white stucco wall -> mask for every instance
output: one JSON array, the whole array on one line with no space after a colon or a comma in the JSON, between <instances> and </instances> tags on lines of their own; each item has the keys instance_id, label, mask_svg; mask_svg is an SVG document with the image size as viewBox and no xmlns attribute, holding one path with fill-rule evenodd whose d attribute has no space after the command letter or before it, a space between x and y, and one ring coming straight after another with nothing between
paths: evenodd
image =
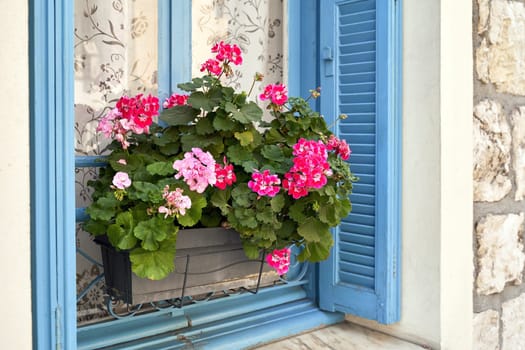
<instances>
[{"instance_id":1,"label":"white stucco wall","mask_svg":"<svg viewBox=\"0 0 525 350\"><path fill-rule=\"evenodd\" d=\"M403 131L402 286L402 317L399 323L387 326L348 316L351 321L437 349L471 349L472 289L473 268L472 259L472 130L471 122L472 106L472 5L470 1L441 0L403 0Z\"/></svg>"},{"instance_id":2,"label":"white stucco wall","mask_svg":"<svg viewBox=\"0 0 525 350\"><path fill-rule=\"evenodd\" d=\"M3 50L0 56L1 84L0 103L2 107L0 114L3 128L0 144L1 153L0 160L0 233L2 244L0 256L0 274L2 281L0 291L0 300L9 307L2 307L2 320L0 330L0 348L23 350L32 348L31 317L30 245L29 194L29 101L28 78L28 2L1 0L0 41Z\"/></svg>"}]
</instances>

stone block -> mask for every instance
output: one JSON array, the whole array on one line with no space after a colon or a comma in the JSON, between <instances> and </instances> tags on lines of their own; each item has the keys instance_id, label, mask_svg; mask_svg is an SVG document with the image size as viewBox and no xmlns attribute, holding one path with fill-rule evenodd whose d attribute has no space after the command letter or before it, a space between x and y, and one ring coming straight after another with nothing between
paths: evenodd
<instances>
[{"instance_id":1,"label":"stone block","mask_svg":"<svg viewBox=\"0 0 525 350\"><path fill-rule=\"evenodd\" d=\"M510 300L502 304L502 324L503 328L502 335L502 350L516 350L525 349L525 294L523 294L518 297Z\"/></svg>"},{"instance_id":2,"label":"stone block","mask_svg":"<svg viewBox=\"0 0 525 350\"><path fill-rule=\"evenodd\" d=\"M474 314L473 325L473 350L499 350L499 312L494 310L488 310L480 313Z\"/></svg>"},{"instance_id":3,"label":"stone block","mask_svg":"<svg viewBox=\"0 0 525 350\"><path fill-rule=\"evenodd\" d=\"M525 106L522 106L514 111L511 116L512 126L513 124L512 132L513 166L515 173L515 181L516 185L515 200L517 201L525 199Z\"/></svg>"},{"instance_id":4,"label":"stone block","mask_svg":"<svg viewBox=\"0 0 525 350\"><path fill-rule=\"evenodd\" d=\"M476 69L479 79L484 82L494 84L499 92L511 93L518 95L525 95L525 64L523 60L525 48L525 5L522 1L492 0L489 7L486 0L478 0L480 12L480 20L478 24L478 32L485 33L486 39L482 40L481 46L476 51ZM490 9L487 15L487 5Z\"/></svg>"},{"instance_id":5,"label":"stone block","mask_svg":"<svg viewBox=\"0 0 525 350\"><path fill-rule=\"evenodd\" d=\"M498 201L505 197L510 191L512 187L509 175L510 171L510 160L511 141L510 128L501 106L498 102L490 100L483 100L474 107L473 136L474 149L473 154L474 161L473 168L474 192L474 200L492 202Z\"/></svg>"},{"instance_id":6,"label":"stone block","mask_svg":"<svg viewBox=\"0 0 525 350\"><path fill-rule=\"evenodd\" d=\"M476 236L478 244L477 261L479 271L476 279L477 293L487 295L503 291L506 283L510 282L516 284L521 284L522 280L522 272L524 267L525 259L521 237L523 224L525 216L522 212L521 214L495 215L489 215L479 221L476 227Z\"/></svg>"}]
</instances>

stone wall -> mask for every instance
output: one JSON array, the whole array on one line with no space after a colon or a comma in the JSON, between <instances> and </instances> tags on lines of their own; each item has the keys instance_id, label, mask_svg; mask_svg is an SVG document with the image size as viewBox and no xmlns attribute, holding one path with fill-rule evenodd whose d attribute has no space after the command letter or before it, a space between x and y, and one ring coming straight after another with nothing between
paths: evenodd
<instances>
[{"instance_id":1,"label":"stone wall","mask_svg":"<svg viewBox=\"0 0 525 350\"><path fill-rule=\"evenodd\" d=\"M525 231L525 13L525 0L474 0L473 35L475 69L474 76L474 107L473 112L474 134L474 162L473 166L474 188L474 250L476 272L474 290L474 350L495 349L510 350L525 349L525 286L523 282L525 263L524 237Z\"/></svg>"}]
</instances>

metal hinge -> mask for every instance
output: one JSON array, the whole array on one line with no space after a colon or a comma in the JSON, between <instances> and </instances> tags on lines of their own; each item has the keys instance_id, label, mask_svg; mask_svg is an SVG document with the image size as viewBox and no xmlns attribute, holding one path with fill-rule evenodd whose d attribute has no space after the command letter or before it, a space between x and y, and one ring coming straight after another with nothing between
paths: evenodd
<instances>
[{"instance_id":1,"label":"metal hinge","mask_svg":"<svg viewBox=\"0 0 525 350\"><path fill-rule=\"evenodd\" d=\"M55 310L55 331L56 329L55 336L55 345L56 350L61 350L63 349L62 342L62 336L61 332L62 324L62 314L60 306L58 304Z\"/></svg>"}]
</instances>

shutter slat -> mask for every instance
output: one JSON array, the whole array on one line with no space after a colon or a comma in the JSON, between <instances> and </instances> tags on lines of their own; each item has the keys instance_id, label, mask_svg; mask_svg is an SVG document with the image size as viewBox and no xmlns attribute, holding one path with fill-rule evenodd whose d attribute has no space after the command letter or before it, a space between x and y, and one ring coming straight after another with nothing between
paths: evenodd
<instances>
[{"instance_id":1,"label":"shutter slat","mask_svg":"<svg viewBox=\"0 0 525 350\"><path fill-rule=\"evenodd\" d=\"M344 271L340 271L340 278L343 283L356 284L362 287L367 287L365 288L373 289L374 287L374 278L372 277L364 276Z\"/></svg>"},{"instance_id":2,"label":"shutter slat","mask_svg":"<svg viewBox=\"0 0 525 350\"><path fill-rule=\"evenodd\" d=\"M366 225L362 225L351 222L347 222L346 220L342 222L341 227L342 229L343 227L345 231L350 232L358 232L363 235L367 235L372 236L375 234L375 228L374 226Z\"/></svg>"},{"instance_id":3,"label":"shutter slat","mask_svg":"<svg viewBox=\"0 0 525 350\"><path fill-rule=\"evenodd\" d=\"M343 252L340 255L341 260L348 262L351 262L357 264L368 266L373 266L374 264L374 258L369 256L359 254L355 253Z\"/></svg>"},{"instance_id":4,"label":"shutter slat","mask_svg":"<svg viewBox=\"0 0 525 350\"><path fill-rule=\"evenodd\" d=\"M371 184L365 184L358 182L353 185L353 191L354 193L365 194L375 195L375 185Z\"/></svg>"},{"instance_id":5,"label":"shutter slat","mask_svg":"<svg viewBox=\"0 0 525 350\"><path fill-rule=\"evenodd\" d=\"M358 183L365 185L374 185L375 183L375 177L374 175L366 174L362 174L354 172L353 172L355 176L357 176L359 179ZM354 183L354 189L352 194L350 195L353 196L358 193L355 189L356 183L355 185ZM374 195L376 194L372 194L370 195Z\"/></svg>"},{"instance_id":6,"label":"shutter slat","mask_svg":"<svg viewBox=\"0 0 525 350\"><path fill-rule=\"evenodd\" d=\"M340 130L342 135L346 137L346 136L351 137L352 134L357 133L375 133L376 124L372 123L352 123L351 125L345 124L340 126Z\"/></svg>"},{"instance_id":7,"label":"shutter slat","mask_svg":"<svg viewBox=\"0 0 525 350\"><path fill-rule=\"evenodd\" d=\"M352 24L354 24L369 21L371 20L375 22L376 14L375 15L375 10L371 9L373 10L368 10L362 11L358 13L352 13L343 15L340 17L340 21L341 25Z\"/></svg>"},{"instance_id":8,"label":"shutter slat","mask_svg":"<svg viewBox=\"0 0 525 350\"><path fill-rule=\"evenodd\" d=\"M375 157L372 155L366 155L352 154L351 158L353 164L357 163L358 164L363 164L374 165L375 163Z\"/></svg>"},{"instance_id":9,"label":"shutter slat","mask_svg":"<svg viewBox=\"0 0 525 350\"><path fill-rule=\"evenodd\" d=\"M368 174L373 173L375 170L375 165L361 164L354 164L356 163L352 164L352 169L355 173L359 173Z\"/></svg>"},{"instance_id":10,"label":"shutter slat","mask_svg":"<svg viewBox=\"0 0 525 350\"><path fill-rule=\"evenodd\" d=\"M375 23L371 22L371 28L366 28L362 27L354 28L354 30L349 30L345 35L341 35L340 40L341 44L345 45L346 44L354 44L371 42L375 42L375 30L373 30ZM341 28L342 32L345 29ZM350 28L345 28L348 29Z\"/></svg>"},{"instance_id":11,"label":"shutter slat","mask_svg":"<svg viewBox=\"0 0 525 350\"><path fill-rule=\"evenodd\" d=\"M374 268L369 266L359 264L351 263L353 262L342 261L341 264L341 268L343 272L348 272L365 277L374 277Z\"/></svg>"},{"instance_id":12,"label":"shutter slat","mask_svg":"<svg viewBox=\"0 0 525 350\"><path fill-rule=\"evenodd\" d=\"M375 103L355 103L353 104L341 104L340 107L342 112L350 115L355 112L356 113L365 113L374 112L375 110Z\"/></svg>"},{"instance_id":13,"label":"shutter slat","mask_svg":"<svg viewBox=\"0 0 525 350\"><path fill-rule=\"evenodd\" d=\"M349 217L351 221L359 224L373 226L375 223L375 217L372 215L356 214L358 213L350 213Z\"/></svg>"},{"instance_id":14,"label":"shutter slat","mask_svg":"<svg viewBox=\"0 0 525 350\"><path fill-rule=\"evenodd\" d=\"M339 5L339 8L340 18L347 14L363 12L371 10L375 10L376 6L375 5L375 1L353 1L351 2L347 2L349 3Z\"/></svg>"},{"instance_id":15,"label":"shutter slat","mask_svg":"<svg viewBox=\"0 0 525 350\"><path fill-rule=\"evenodd\" d=\"M340 30L341 38L351 34L365 33L370 32L374 32L376 24L374 19L367 20L363 18L361 21L353 23L347 22L349 23L341 23ZM370 40L375 40L375 36L369 39Z\"/></svg>"},{"instance_id":16,"label":"shutter slat","mask_svg":"<svg viewBox=\"0 0 525 350\"><path fill-rule=\"evenodd\" d=\"M346 104L351 103L374 103L375 101L375 93L354 93L352 94L342 94L340 98L341 102Z\"/></svg>"},{"instance_id":17,"label":"shutter slat","mask_svg":"<svg viewBox=\"0 0 525 350\"><path fill-rule=\"evenodd\" d=\"M371 195L363 194L359 194L353 193L351 196L352 206L354 206L356 204L364 204L375 205L375 196Z\"/></svg>"},{"instance_id":18,"label":"shutter slat","mask_svg":"<svg viewBox=\"0 0 525 350\"><path fill-rule=\"evenodd\" d=\"M374 154L375 152L375 145L358 145L350 144L350 147L352 151L353 152L361 154Z\"/></svg>"},{"instance_id":19,"label":"shutter slat","mask_svg":"<svg viewBox=\"0 0 525 350\"><path fill-rule=\"evenodd\" d=\"M369 83L373 82L374 79L376 74L368 72L370 73L362 73L350 74L343 76L341 76L340 81L342 84L357 83Z\"/></svg>"},{"instance_id":20,"label":"shutter slat","mask_svg":"<svg viewBox=\"0 0 525 350\"><path fill-rule=\"evenodd\" d=\"M374 257L374 251L373 247L369 247L357 244L348 243L344 242L340 242L340 247L342 251L352 253L359 254L364 256L368 256L372 258Z\"/></svg>"},{"instance_id":21,"label":"shutter slat","mask_svg":"<svg viewBox=\"0 0 525 350\"><path fill-rule=\"evenodd\" d=\"M345 94L352 93L363 93L370 92L375 93L375 83L367 82L363 82L365 83L353 84L345 84L340 86L340 89L341 93Z\"/></svg>"},{"instance_id":22,"label":"shutter slat","mask_svg":"<svg viewBox=\"0 0 525 350\"><path fill-rule=\"evenodd\" d=\"M372 42L366 42L355 44L351 44L341 45L340 48L339 53L339 57L343 57L343 55L353 54L357 54L365 52L375 52L375 42L371 41Z\"/></svg>"},{"instance_id":23,"label":"shutter slat","mask_svg":"<svg viewBox=\"0 0 525 350\"><path fill-rule=\"evenodd\" d=\"M374 215L375 214L375 210L374 206L366 205L355 203L352 206L352 212L356 214Z\"/></svg>"}]
</instances>

